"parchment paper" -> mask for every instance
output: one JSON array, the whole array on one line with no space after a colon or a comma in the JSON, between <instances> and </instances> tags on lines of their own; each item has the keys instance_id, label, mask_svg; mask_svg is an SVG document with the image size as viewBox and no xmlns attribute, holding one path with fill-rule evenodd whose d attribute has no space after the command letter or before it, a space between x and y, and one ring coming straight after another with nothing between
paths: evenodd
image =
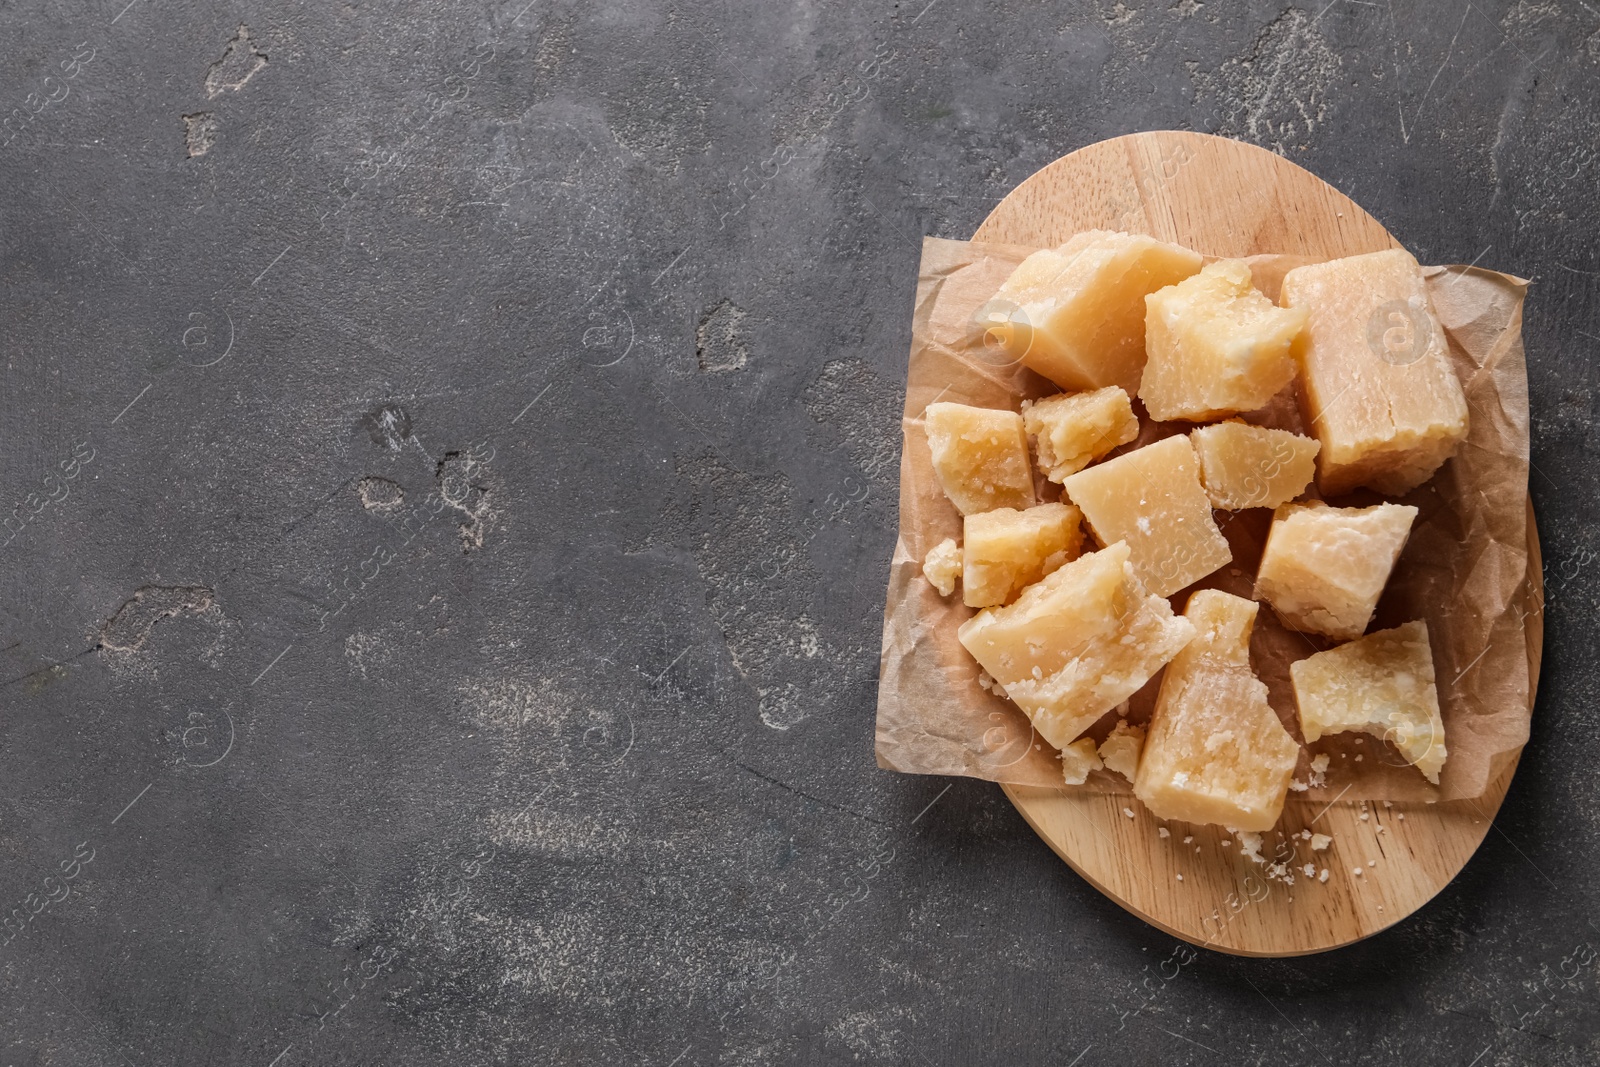
<instances>
[{"instance_id":1,"label":"parchment paper","mask_svg":"<svg viewBox=\"0 0 1600 1067\"><path fill-rule=\"evenodd\" d=\"M1430 298L1443 324L1469 406L1469 438L1431 481L1401 500L1420 508L1410 539L1375 615L1372 631L1423 617L1429 626L1449 756L1436 789L1379 739L1350 734L1327 736L1303 753L1296 779L1307 783L1310 756L1327 752L1331 762L1323 784L1292 795L1310 798L1434 800L1479 797L1527 740L1531 711L1527 618L1539 609L1529 582L1526 521L1529 415L1525 365L1520 332L1525 280L1483 269L1453 266L1426 268ZM1057 752L1034 733L1026 716L1006 699L979 688L979 667L957 640L956 628L975 612L954 596L943 599L920 572L924 554L946 537L961 538L961 518L936 481L920 415L935 399L1017 410L1023 400L1061 391L986 339L973 317L1032 248L927 238L924 242L916 299L903 422L899 537L890 570L881 661L875 749L880 766L901 772L960 775L1019 784L1063 787ZM1263 603L1252 643L1254 665L1287 729L1300 739L1288 665L1331 644L1287 630ZM1231 564L1171 600L1180 611L1192 589L1211 586L1249 597L1271 512L1216 513L1235 555ZM1264 255L1250 260L1256 285L1275 301L1283 273L1309 259ZM1292 386L1248 421L1304 432ZM1122 712L1135 722L1147 721L1160 681L1159 673ZM1145 420L1140 437L1124 451L1193 427ZM1130 793L1127 781L1101 770L1080 788ZM1361 490L1330 502L1361 507L1383 499ZM1091 733L1102 738L1119 715L1113 711ZM1059 488L1040 480L1041 499L1056 499Z\"/></svg>"}]
</instances>

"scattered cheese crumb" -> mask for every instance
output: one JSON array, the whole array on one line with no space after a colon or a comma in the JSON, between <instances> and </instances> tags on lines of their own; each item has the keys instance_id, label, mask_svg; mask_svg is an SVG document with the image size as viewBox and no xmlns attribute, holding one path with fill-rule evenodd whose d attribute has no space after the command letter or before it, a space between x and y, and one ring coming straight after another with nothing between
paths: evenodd
<instances>
[{"instance_id":1,"label":"scattered cheese crumb","mask_svg":"<svg viewBox=\"0 0 1600 1067\"><path fill-rule=\"evenodd\" d=\"M1391 809L1393 805L1390 801L1383 801L1383 805L1385 809Z\"/></svg>"},{"instance_id":2,"label":"scattered cheese crumb","mask_svg":"<svg viewBox=\"0 0 1600 1067\"><path fill-rule=\"evenodd\" d=\"M1090 773L1101 768L1102 764L1092 738L1082 738L1070 744L1060 752L1064 783L1068 785L1081 785L1085 783Z\"/></svg>"},{"instance_id":3,"label":"scattered cheese crumb","mask_svg":"<svg viewBox=\"0 0 1600 1067\"><path fill-rule=\"evenodd\" d=\"M1377 907L1377 911L1383 913L1384 909L1382 905L1378 905Z\"/></svg>"},{"instance_id":4,"label":"scattered cheese crumb","mask_svg":"<svg viewBox=\"0 0 1600 1067\"><path fill-rule=\"evenodd\" d=\"M1311 838L1311 846L1314 851L1319 851L1324 850L1331 845L1332 839L1331 835L1315 834Z\"/></svg>"},{"instance_id":5,"label":"scattered cheese crumb","mask_svg":"<svg viewBox=\"0 0 1600 1067\"><path fill-rule=\"evenodd\" d=\"M1176 875L1176 879L1180 882L1184 880L1183 876L1180 872Z\"/></svg>"},{"instance_id":6,"label":"scattered cheese crumb","mask_svg":"<svg viewBox=\"0 0 1600 1067\"><path fill-rule=\"evenodd\" d=\"M1386 826L1380 825L1377 828L1377 833L1382 834L1386 834L1388 831Z\"/></svg>"},{"instance_id":7,"label":"scattered cheese crumb","mask_svg":"<svg viewBox=\"0 0 1600 1067\"><path fill-rule=\"evenodd\" d=\"M1354 758L1354 762L1362 762L1364 757L1360 754L1357 754Z\"/></svg>"},{"instance_id":8,"label":"scattered cheese crumb","mask_svg":"<svg viewBox=\"0 0 1600 1067\"><path fill-rule=\"evenodd\" d=\"M1183 844L1189 844L1193 842L1193 835L1188 835L1183 838Z\"/></svg>"},{"instance_id":9,"label":"scattered cheese crumb","mask_svg":"<svg viewBox=\"0 0 1600 1067\"><path fill-rule=\"evenodd\" d=\"M1262 837L1260 833L1244 831L1236 831L1241 849L1241 854L1249 858L1257 864L1261 864L1265 862L1260 850L1262 845Z\"/></svg>"},{"instance_id":10,"label":"scattered cheese crumb","mask_svg":"<svg viewBox=\"0 0 1600 1067\"><path fill-rule=\"evenodd\" d=\"M1297 792L1302 792L1307 791L1309 787L1307 783L1302 782L1298 780L1291 780L1289 786L1290 790Z\"/></svg>"},{"instance_id":11,"label":"scattered cheese crumb","mask_svg":"<svg viewBox=\"0 0 1600 1067\"><path fill-rule=\"evenodd\" d=\"M946 538L927 553L922 566L923 574L940 594L947 597L953 593L956 583L962 572L963 560L962 551L954 538Z\"/></svg>"},{"instance_id":12,"label":"scattered cheese crumb","mask_svg":"<svg viewBox=\"0 0 1600 1067\"><path fill-rule=\"evenodd\" d=\"M1363 875L1363 869L1360 867L1354 867L1353 870L1353 874L1357 876Z\"/></svg>"},{"instance_id":13,"label":"scattered cheese crumb","mask_svg":"<svg viewBox=\"0 0 1600 1067\"><path fill-rule=\"evenodd\" d=\"M1401 821L1405 821L1406 816L1403 812L1398 814L1398 819Z\"/></svg>"},{"instance_id":14,"label":"scattered cheese crumb","mask_svg":"<svg viewBox=\"0 0 1600 1067\"><path fill-rule=\"evenodd\" d=\"M1319 882L1327 882L1329 877L1329 869L1323 868L1320 873L1319 878Z\"/></svg>"},{"instance_id":15,"label":"scattered cheese crumb","mask_svg":"<svg viewBox=\"0 0 1600 1067\"><path fill-rule=\"evenodd\" d=\"M1168 829L1164 827L1158 827L1158 834L1161 839L1166 839L1170 837L1170 833Z\"/></svg>"},{"instance_id":16,"label":"scattered cheese crumb","mask_svg":"<svg viewBox=\"0 0 1600 1067\"><path fill-rule=\"evenodd\" d=\"M1309 781L1310 787L1322 787L1325 783L1325 775L1329 765L1330 759L1327 754L1320 754L1312 759L1310 766L1311 771Z\"/></svg>"},{"instance_id":17,"label":"scattered cheese crumb","mask_svg":"<svg viewBox=\"0 0 1600 1067\"><path fill-rule=\"evenodd\" d=\"M1144 727L1130 726L1126 719L1119 719L1112 732L1099 747L1099 755L1106 769L1121 775L1131 783L1135 777L1146 734Z\"/></svg>"},{"instance_id":18,"label":"scattered cheese crumb","mask_svg":"<svg viewBox=\"0 0 1600 1067\"><path fill-rule=\"evenodd\" d=\"M1125 816L1131 819L1135 818L1135 814L1132 809L1125 807L1121 810Z\"/></svg>"},{"instance_id":19,"label":"scattered cheese crumb","mask_svg":"<svg viewBox=\"0 0 1600 1067\"><path fill-rule=\"evenodd\" d=\"M1302 869L1304 874L1308 877L1314 876L1316 872L1315 864L1307 863Z\"/></svg>"},{"instance_id":20,"label":"scattered cheese crumb","mask_svg":"<svg viewBox=\"0 0 1600 1067\"><path fill-rule=\"evenodd\" d=\"M1368 821L1369 817L1369 813L1362 811L1359 815L1360 821Z\"/></svg>"}]
</instances>

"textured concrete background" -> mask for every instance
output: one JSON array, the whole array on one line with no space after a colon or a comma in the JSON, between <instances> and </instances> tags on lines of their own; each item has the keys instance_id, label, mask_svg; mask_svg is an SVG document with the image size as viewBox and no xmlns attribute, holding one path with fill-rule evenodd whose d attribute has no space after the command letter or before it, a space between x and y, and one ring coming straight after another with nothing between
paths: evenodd
<instances>
[{"instance_id":1,"label":"textured concrete background","mask_svg":"<svg viewBox=\"0 0 1600 1067\"><path fill-rule=\"evenodd\" d=\"M1099 4L693 4L511 0L483 4L17 0L0 6L0 442L0 900L0 1061L7 1065L598 1064L1592 1064L1600 1055L1593 860L1599 840L1591 615L1595 608L1596 196L1600 13L1588 3ZM1052 158L1103 137L1161 126L1220 132L1274 148L1340 186L1428 262L1475 262L1535 278L1528 328L1536 474L1551 593L1548 654L1533 742L1496 830L1462 876L1423 912L1367 944L1306 960L1173 959L1174 942L1111 905L1052 856L990 784L895 777L873 766L871 735L881 603L895 520L899 403L920 234L965 237L1005 192Z\"/></svg>"}]
</instances>

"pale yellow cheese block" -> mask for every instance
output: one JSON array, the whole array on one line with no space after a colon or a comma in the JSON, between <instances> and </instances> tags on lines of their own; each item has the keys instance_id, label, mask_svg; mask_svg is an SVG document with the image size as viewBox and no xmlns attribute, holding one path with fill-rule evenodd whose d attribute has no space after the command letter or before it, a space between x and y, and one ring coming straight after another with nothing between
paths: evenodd
<instances>
[{"instance_id":1,"label":"pale yellow cheese block","mask_svg":"<svg viewBox=\"0 0 1600 1067\"><path fill-rule=\"evenodd\" d=\"M1070 476L1063 483L1066 492L1079 509L1102 545L1124 540L1130 548L1132 561L1147 589L1165 597L1208 575L1231 560L1231 550L1215 523L1210 500L1200 482L1198 459L1187 437L1173 436L1129 452Z\"/></svg>"},{"instance_id":2,"label":"pale yellow cheese block","mask_svg":"<svg viewBox=\"0 0 1600 1067\"><path fill-rule=\"evenodd\" d=\"M924 426L937 478L947 496L963 515L1006 507L1024 509L1035 503L1032 473L1021 415L1008 410L982 408L940 401L929 405L924 411Z\"/></svg>"},{"instance_id":3,"label":"pale yellow cheese block","mask_svg":"<svg viewBox=\"0 0 1600 1067\"><path fill-rule=\"evenodd\" d=\"M1023 364L1068 390L1090 390L1116 384L1132 395L1137 391L1145 359L1145 296L1200 271L1202 259L1199 253L1143 235L1104 231L1079 233L1058 248L1038 251L1023 261L1001 287L991 305L1009 318L1004 329L995 332Z\"/></svg>"},{"instance_id":4,"label":"pale yellow cheese block","mask_svg":"<svg viewBox=\"0 0 1600 1067\"><path fill-rule=\"evenodd\" d=\"M1255 597L1266 600L1289 628L1347 640L1362 635L1404 546L1418 510L1414 506L1386 503L1366 508L1337 508L1314 502L1284 505L1276 511L1258 569Z\"/></svg>"},{"instance_id":5,"label":"pale yellow cheese block","mask_svg":"<svg viewBox=\"0 0 1600 1067\"><path fill-rule=\"evenodd\" d=\"M1419 619L1394 629L1380 631L1291 664L1291 677L1305 738L1310 743L1329 733L1360 730L1389 742L1431 782L1437 784L1447 753L1427 625Z\"/></svg>"},{"instance_id":6,"label":"pale yellow cheese block","mask_svg":"<svg viewBox=\"0 0 1600 1067\"><path fill-rule=\"evenodd\" d=\"M968 515L964 518L962 579L964 603L975 608L1009 603L1025 588L1079 555L1082 541L1081 514L1077 507L1059 503L1047 503L1021 511L1005 508Z\"/></svg>"},{"instance_id":7,"label":"pale yellow cheese block","mask_svg":"<svg viewBox=\"0 0 1600 1067\"><path fill-rule=\"evenodd\" d=\"M1303 493L1315 475L1315 458L1321 446L1317 441L1286 431L1231 421L1195 429L1188 435L1200 461L1202 481L1214 508L1233 511L1261 507L1276 508Z\"/></svg>"},{"instance_id":8,"label":"pale yellow cheese block","mask_svg":"<svg viewBox=\"0 0 1600 1067\"><path fill-rule=\"evenodd\" d=\"M1192 594L1185 613L1197 636L1167 665L1135 780L1135 793L1157 817L1255 831L1271 829L1281 814L1300 749L1269 704L1267 689L1251 669L1249 644L1258 607L1254 602L1209 588Z\"/></svg>"},{"instance_id":9,"label":"pale yellow cheese block","mask_svg":"<svg viewBox=\"0 0 1600 1067\"><path fill-rule=\"evenodd\" d=\"M1031 720L1037 733L1056 749L1064 749L1098 719L1133 694L1189 641L1194 629L1184 618L1174 616L1167 601L1144 590L1130 562L1128 545L1117 543L1068 563L1025 590L1011 606L984 609L960 627L957 634L965 647Z\"/></svg>"},{"instance_id":10,"label":"pale yellow cheese block","mask_svg":"<svg viewBox=\"0 0 1600 1067\"><path fill-rule=\"evenodd\" d=\"M1127 393L1119 387L1110 386L1088 392L1050 396L1034 402L1024 402L1022 412L1026 433L1033 439L1039 467L1049 480L1058 483L1115 449L1134 440L1139 434L1139 424Z\"/></svg>"},{"instance_id":11,"label":"pale yellow cheese block","mask_svg":"<svg viewBox=\"0 0 1600 1067\"><path fill-rule=\"evenodd\" d=\"M1389 495L1400 495L1427 480L1455 451L1466 435L1468 411L1461 385L1451 364L1446 338L1429 302L1421 269L1409 252L1395 249L1295 268L1284 276L1279 303L1309 311L1309 321L1293 348L1301 367L1302 398L1312 427L1321 444L1318 485L1325 495L1335 495L1363 485Z\"/></svg>"},{"instance_id":12,"label":"pale yellow cheese block","mask_svg":"<svg viewBox=\"0 0 1600 1067\"><path fill-rule=\"evenodd\" d=\"M1289 346L1305 325L1307 314L1305 308L1278 308L1252 285L1250 267L1236 259L1210 263L1198 274L1146 296L1146 347L1148 356L1138 393L1152 419L1204 421L1263 407L1294 378L1296 367Z\"/></svg>"},{"instance_id":13,"label":"pale yellow cheese block","mask_svg":"<svg viewBox=\"0 0 1600 1067\"><path fill-rule=\"evenodd\" d=\"M949 596L953 593L957 581L961 576L963 565L963 553L961 547L954 538L946 538L928 552L922 566L923 574L942 596Z\"/></svg>"}]
</instances>

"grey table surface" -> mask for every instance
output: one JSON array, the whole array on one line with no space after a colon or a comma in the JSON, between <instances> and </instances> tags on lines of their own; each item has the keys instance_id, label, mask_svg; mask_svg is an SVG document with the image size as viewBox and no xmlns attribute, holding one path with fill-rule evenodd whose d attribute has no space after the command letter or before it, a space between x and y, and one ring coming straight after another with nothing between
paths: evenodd
<instances>
[{"instance_id":1,"label":"grey table surface","mask_svg":"<svg viewBox=\"0 0 1600 1067\"><path fill-rule=\"evenodd\" d=\"M1586 2L1203 3L718 5L521 0L444 4L18 0L0 6L0 443L0 898L0 1064L1064 1064L1591 1064L1600 1059L1592 872L1600 831L1595 775L1595 488L1600 11ZM1551 585L1547 654L1532 742L1494 832L1460 877L1423 911L1375 939L1321 958L1172 962L1175 942L1103 898L1054 857L989 783L892 776L871 759L881 605L896 516L899 410L920 235L965 237L1007 191L1057 155L1108 136L1151 127L1215 131L1274 148L1344 189L1427 262L1476 262L1533 279L1528 320L1534 475Z\"/></svg>"}]
</instances>

